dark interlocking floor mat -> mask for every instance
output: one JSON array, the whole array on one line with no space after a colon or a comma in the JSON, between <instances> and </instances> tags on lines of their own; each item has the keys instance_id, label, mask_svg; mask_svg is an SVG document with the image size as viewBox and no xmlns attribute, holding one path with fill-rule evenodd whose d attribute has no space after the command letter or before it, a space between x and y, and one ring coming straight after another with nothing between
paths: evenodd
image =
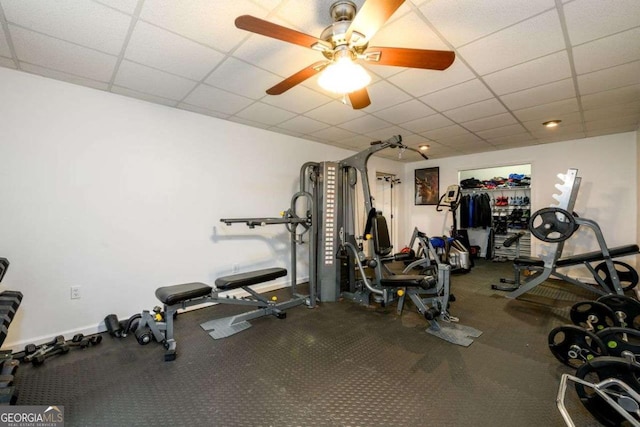
<instances>
[{"instance_id":1,"label":"dark interlocking floor mat","mask_svg":"<svg viewBox=\"0 0 640 427\"><path fill-rule=\"evenodd\" d=\"M556 283L544 284L517 301L505 299L502 293L490 290L490 285L511 274L511 265L479 261L471 273L452 277L452 287L457 299L450 310L464 324L484 331L469 348L452 345L424 332L428 323L409 307L401 318L396 315L395 308L361 307L345 301L323 305L312 310L303 306L289 310L285 321L272 317L255 320L251 328L232 337L214 341L198 324L237 311L237 307L215 306L179 315L176 324L178 356L175 362L163 362L163 348L157 343L140 347L132 336L120 340L105 335L101 345L48 360L42 367L20 366L16 380L19 391L18 404L64 405L68 426L129 426L170 425L265 426L564 426L555 404L559 378L570 369L560 364L547 349L547 333L555 326L569 322L568 309L574 302L595 297L574 287ZM569 390L568 406L578 426L597 425Z\"/></svg>"}]
</instances>

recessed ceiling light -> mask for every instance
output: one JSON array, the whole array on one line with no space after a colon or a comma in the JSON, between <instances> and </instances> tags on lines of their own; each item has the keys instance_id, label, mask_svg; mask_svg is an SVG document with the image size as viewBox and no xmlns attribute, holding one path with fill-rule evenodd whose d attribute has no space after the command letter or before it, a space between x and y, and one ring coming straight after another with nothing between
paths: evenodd
<instances>
[{"instance_id":1,"label":"recessed ceiling light","mask_svg":"<svg viewBox=\"0 0 640 427\"><path fill-rule=\"evenodd\" d=\"M425 151L429 149L430 147L429 145L425 144L421 145L420 144L419 148L421 151Z\"/></svg>"},{"instance_id":2,"label":"recessed ceiling light","mask_svg":"<svg viewBox=\"0 0 640 427\"><path fill-rule=\"evenodd\" d=\"M561 120L550 120L552 121L542 122L543 126L551 128L551 127L555 127L559 125L561 122Z\"/></svg>"}]
</instances>

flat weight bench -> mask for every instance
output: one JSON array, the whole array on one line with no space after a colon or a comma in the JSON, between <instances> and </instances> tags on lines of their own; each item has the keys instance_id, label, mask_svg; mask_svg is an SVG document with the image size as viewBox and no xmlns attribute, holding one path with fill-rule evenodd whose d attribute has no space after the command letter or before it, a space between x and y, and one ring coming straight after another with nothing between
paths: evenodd
<instances>
[{"instance_id":1,"label":"flat weight bench","mask_svg":"<svg viewBox=\"0 0 640 427\"><path fill-rule=\"evenodd\" d=\"M164 305L165 320L161 322L156 321L150 311L143 311L137 330L148 327L157 341L163 343L166 349L164 357L165 361L175 360L177 347L173 332L173 320L177 310L208 302L254 306L256 310L225 318L217 319L201 324L202 329L211 330L210 335L215 339L227 337L250 327L249 320L272 314L281 319L286 317L285 309L304 303L304 299L299 297L280 303L266 299L258 293L253 290L250 286L283 277L287 275L287 270L283 268L270 268L261 270L217 278L215 288L203 283L197 282L161 287L156 290L155 295ZM239 297L220 296L218 292L231 290L239 288L244 290L250 295L246 297Z\"/></svg>"},{"instance_id":2,"label":"flat weight bench","mask_svg":"<svg viewBox=\"0 0 640 427\"><path fill-rule=\"evenodd\" d=\"M547 268L543 260L539 258L524 256L518 257L514 259L515 278L513 291L507 297L512 298L516 298L530 290L551 276L559 278L593 292L603 295L613 292L619 293L617 289L608 289L609 285L604 282L598 275L595 269L589 263L600 261L611 262L611 259L640 253L640 247L634 244L611 248L607 248L608 252L608 257L605 256L602 251L595 251L562 258L559 258L551 269ZM590 271L600 286L600 288L583 282L561 273L556 269L571 266L584 264ZM541 271L540 275L535 277L530 281L523 284L520 283L520 271L523 269Z\"/></svg>"}]
</instances>

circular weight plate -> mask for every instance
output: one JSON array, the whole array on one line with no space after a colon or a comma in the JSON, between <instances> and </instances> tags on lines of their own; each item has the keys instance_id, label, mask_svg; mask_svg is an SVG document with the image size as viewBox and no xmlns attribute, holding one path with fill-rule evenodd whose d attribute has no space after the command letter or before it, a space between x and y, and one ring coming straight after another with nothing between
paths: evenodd
<instances>
[{"instance_id":1,"label":"circular weight plate","mask_svg":"<svg viewBox=\"0 0 640 427\"><path fill-rule=\"evenodd\" d=\"M620 327L610 327L602 330L596 333L596 334L604 343L610 356L622 357L623 352L627 351L640 357L640 331L635 329Z\"/></svg>"},{"instance_id":2,"label":"circular weight plate","mask_svg":"<svg viewBox=\"0 0 640 427\"><path fill-rule=\"evenodd\" d=\"M636 363L629 363L626 359L613 357L600 357L582 365L576 372L576 377L595 384L608 378L616 378L622 381L635 391L640 393L640 383L638 379L640 372L640 365ZM576 382L575 388L578 395L585 408L599 421L606 426L617 426L624 425L625 418L620 414L591 388ZM625 408L637 406L634 400L630 398L624 390L618 386L614 386L609 389L611 398ZM634 413L634 419L639 420L637 413Z\"/></svg>"},{"instance_id":3,"label":"circular weight plate","mask_svg":"<svg viewBox=\"0 0 640 427\"><path fill-rule=\"evenodd\" d=\"M549 334L548 339L549 349L555 357L565 365L575 368L594 358L608 354L605 346L601 339L593 333L574 325L563 325L552 330Z\"/></svg>"},{"instance_id":4,"label":"circular weight plate","mask_svg":"<svg viewBox=\"0 0 640 427\"><path fill-rule=\"evenodd\" d=\"M597 332L606 328L620 325L616 318L613 310L603 303L595 301L582 301L573 305L570 311L570 317L573 323L576 325L591 331Z\"/></svg>"},{"instance_id":5,"label":"circular weight plate","mask_svg":"<svg viewBox=\"0 0 640 427\"><path fill-rule=\"evenodd\" d=\"M621 326L625 326L631 328L640 330L640 301L627 296L611 294L600 297L597 301L605 304L614 311L616 317L619 321Z\"/></svg>"},{"instance_id":6,"label":"circular weight plate","mask_svg":"<svg viewBox=\"0 0 640 427\"><path fill-rule=\"evenodd\" d=\"M637 271L631 266L623 262L617 261L613 261L614 267L623 291L627 291L633 289L638 284L639 278ZM605 261L596 266L594 270L613 291L611 275Z\"/></svg>"},{"instance_id":7,"label":"circular weight plate","mask_svg":"<svg viewBox=\"0 0 640 427\"><path fill-rule=\"evenodd\" d=\"M577 225L573 216L564 209L553 207L541 209L535 212L531 217L529 221L529 228L532 234L541 241L552 243L558 243L570 238L577 228Z\"/></svg>"}]
</instances>

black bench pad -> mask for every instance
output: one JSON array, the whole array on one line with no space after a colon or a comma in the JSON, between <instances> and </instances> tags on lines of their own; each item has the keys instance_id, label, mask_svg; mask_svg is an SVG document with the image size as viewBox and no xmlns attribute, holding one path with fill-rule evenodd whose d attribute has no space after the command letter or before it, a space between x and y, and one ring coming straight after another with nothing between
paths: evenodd
<instances>
[{"instance_id":1,"label":"black bench pad","mask_svg":"<svg viewBox=\"0 0 640 427\"><path fill-rule=\"evenodd\" d=\"M287 270L284 268L270 268L221 277L215 280L216 287L221 290L229 290L273 280L287 275Z\"/></svg>"},{"instance_id":2,"label":"black bench pad","mask_svg":"<svg viewBox=\"0 0 640 427\"><path fill-rule=\"evenodd\" d=\"M556 267L560 267L581 264L587 262L602 261L604 259L601 251L595 251L559 259L556 263ZM614 258L638 253L640 250L639 245L633 244L608 249L611 257ZM544 267L544 261L539 258L524 256L514 259L514 263L518 266Z\"/></svg>"},{"instance_id":3,"label":"black bench pad","mask_svg":"<svg viewBox=\"0 0 640 427\"><path fill-rule=\"evenodd\" d=\"M425 284L424 280L426 276L416 275L395 275L380 279L380 285L383 287L397 288L404 287L421 287Z\"/></svg>"},{"instance_id":4,"label":"black bench pad","mask_svg":"<svg viewBox=\"0 0 640 427\"><path fill-rule=\"evenodd\" d=\"M200 282L195 282L189 283L162 287L156 289L155 295L164 305L173 305L181 302L206 296L212 292L212 287Z\"/></svg>"}]
</instances>

